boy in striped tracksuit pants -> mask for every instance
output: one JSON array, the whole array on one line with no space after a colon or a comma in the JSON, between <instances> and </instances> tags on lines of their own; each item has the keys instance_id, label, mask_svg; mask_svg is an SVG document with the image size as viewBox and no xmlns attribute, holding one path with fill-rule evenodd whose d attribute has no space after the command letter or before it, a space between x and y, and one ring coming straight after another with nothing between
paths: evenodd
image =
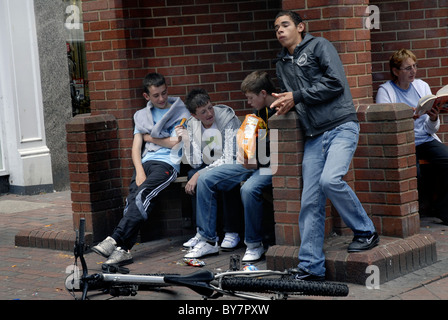
<instances>
[{"instance_id":1,"label":"boy in striped tracksuit pants","mask_svg":"<svg viewBox=\"0 0 448 320\"><path fill-rule=\"evenodd\" d=\"M176 146L179 142L175 130L183 118L188 118L190 114L181 99L168 96L164 77L156 73L151 73L146 76L143 84L144 90L143 96L148 102L146 107L136 112L134 119L135 125L132 152L132 159L135 169L131 182L123 216L113 233L100 243L91 249L109 259L104 264L125 265L133 262L130 250L136 242L140 227L148 218L154 205L154 200L162 190L175 180L180 169L181 152L182 148Z\"/></svg>"}]
</instances>

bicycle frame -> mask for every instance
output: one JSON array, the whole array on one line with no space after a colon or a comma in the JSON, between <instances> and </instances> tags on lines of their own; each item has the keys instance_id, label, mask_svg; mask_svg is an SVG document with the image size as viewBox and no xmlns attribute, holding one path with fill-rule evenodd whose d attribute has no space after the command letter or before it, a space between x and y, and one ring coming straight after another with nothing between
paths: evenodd
<instances>
[{"instance_id":1,"label":"bicycle frame","mask_svg":"<svg viewBox=\"0 0 448 320\"><path fill-rule=\"evenodd\" d=\"M79 279L79 285L75 284L73 277L67 277L66 284L67 289L74 291L75 286L82 290L82 296L81 300L85 300L87 297L89 282L101 282L105 284L104 287L109 287L111 296L130 295L135 295L138 290L145 290L140 287L148 287L157 288L171 286L179 286L186 287L201 295L203 299L215 299L224 295L238 297L245 299L262 300L285 299L286 295L282 293L276 293L274 297L265 295L243 292L224 290L221 286L222 279L226 277L243 276L248 278L253 277L280 276L289 274L287 272L283 272L267 270L253 271L230 271L214 274L208 270L202 270L186 275L138 275L105 273L97 273L86 276L83 269L83 274Z\"/></svg>"},{"instance_id":2,"label":"bicycle frame","mask_svg":"<svg viewBox=\"0 0 448 320\"><path fill-rule=\"evenodd\" d=\"M169 274L159 275L130 275L127 268L108 265L103 265L104 270L106 266L107 272L97 273L89 275L87 264L84 257L84 235L85 221L82 217L74 249L76 267L79 258L83 269L82 275L76 274L77 268L66 278L65 285L68 291L82 291L82 300L87 299L87 293L91 288L102 289L114 296L136 295L138 290L145 290L169 286L179 286L186 287L201 295L205 299L214 299L224 295L232 296L247 299L265 300L286 299L289 294L311 294L337 296L344 296L348 294L348 289L347 285L327 282L317 283L311 283L307 281L295 281L292 287L285 278L291 275L290 271L254 270L235 271L239 269L231 258L230 265L234 271L227 271L215 274L208 270L201 270L185 275L173 275ZM251 293L253 292L262 292L263 294ZM244 285L240 285L243 280Z\"/></svg>"},{"instance_id":3,"label":"bicycle frame","mask_svg":"<svg viewBox=\"0 0 448 320\"><path fill-rule=\"evenodd\" d=\"M66 280L66 288L70 291L74 291L79 287L82 292L81 300L86 300L90 282L101 282L109 284L118 288L128 286L126 292L120 291L114 293L118 295L135 295L140 286L160 287L171 286L180 286L187 287L206 298L217 298L216 293L223 295L235 296L247 299L260 299L264 300L269 298L261 295L229 291L221 288L221 282L224 277L240 276L255 277L275 275L284 275L288 272L283 272L267 270L255 271L228 271L216 274L208 270L200 270L190 274L184 275L135 275L119 273L96 273L89 276L87 264L84 257L85 219L81 218L74 249L75 261L75 265L77 265L77 260L81 261L82 273L80 277L73 274L69 275ZM120 268L112 267L113 271L129 272L126 268ZM77 279L80 283L74 283Z\"/></svg>"}]
</instances>

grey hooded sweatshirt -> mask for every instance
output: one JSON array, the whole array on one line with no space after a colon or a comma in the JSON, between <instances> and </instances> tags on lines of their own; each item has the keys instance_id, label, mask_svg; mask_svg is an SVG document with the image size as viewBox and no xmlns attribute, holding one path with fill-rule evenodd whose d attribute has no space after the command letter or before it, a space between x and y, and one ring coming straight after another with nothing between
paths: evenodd
<instances>
[{"instance_id":1,"label":"grey hooded sweatshirt","mask_svg":"<svg viewBox=\"0 0 448 320\"><path fill-rule=\"evenodd\" d=\"M220 148L222 152L216 155L209 155L208 158L204 156L202 130L201 121L191 116L186 123L190 143L188 145L184 145L184 154L191 167L198 168L204 164L207 166L200 170L199 174L225 163L234 163L237 149L236 136L238 130L241 125L241 122L231 107L224 105L214 105L215 117L215 123L221 136L221 144Z\"/></svg>"}]
</instances>

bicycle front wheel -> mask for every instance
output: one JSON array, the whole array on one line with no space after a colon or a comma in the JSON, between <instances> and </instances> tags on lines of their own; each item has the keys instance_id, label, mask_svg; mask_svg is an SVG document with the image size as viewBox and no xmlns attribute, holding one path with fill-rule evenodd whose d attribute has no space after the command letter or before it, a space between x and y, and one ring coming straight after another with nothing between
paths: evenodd
<instances>
[{"instance_id":1,"label":"bicycle front wheel","mask_svg":"<svg viewBox=\"0 0 448 320\"><path fill-rule=\"evenodd\" d=\"M299 295L322 296L347 296L349 292L348 286L344 284L332 282L310 281L303 281L283 279L266 279L256 278L235 277L231 278L222 278L221 287L223 290L244 292L252 292L265 293L269 292L280 293L287 293Z\"/></svg>"}]
</instances>

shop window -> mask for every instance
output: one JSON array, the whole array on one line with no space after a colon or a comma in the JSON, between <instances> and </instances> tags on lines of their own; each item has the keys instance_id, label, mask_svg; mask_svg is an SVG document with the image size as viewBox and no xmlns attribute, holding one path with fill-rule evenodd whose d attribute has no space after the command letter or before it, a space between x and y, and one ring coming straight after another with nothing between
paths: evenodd
<instances>
[{"instance_id":1,"label":"shop window","mask_svg":"<svg viewBox=\"0 0 448 320\"><path fill-rule=\"evenodd\" d=\"M64 4L65 15L64 16L64 28L66 35L66 43L70 83L73 116L85 113L90 113L90 101L86 60L84 35L82 19L82 0L62 0Z\"/></svg>"}]
</instances>

